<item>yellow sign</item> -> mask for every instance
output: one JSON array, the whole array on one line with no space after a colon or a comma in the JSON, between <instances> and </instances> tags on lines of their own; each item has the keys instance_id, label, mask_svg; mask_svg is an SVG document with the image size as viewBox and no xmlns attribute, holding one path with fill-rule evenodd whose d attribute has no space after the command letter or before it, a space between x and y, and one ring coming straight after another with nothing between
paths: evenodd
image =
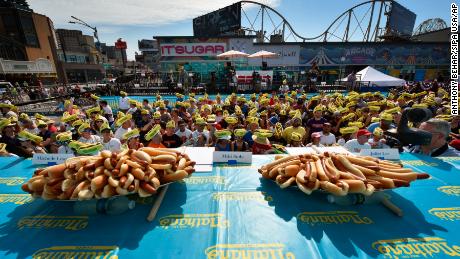
<instances>
[{"instance_id":1,"label":"yellow sign","mask_svg":"<svg viewBox=\"0 0 460 259\"><path fill-rule=\"evenodd\" d=\"M29 194L0 194L0 203L12 203L20 205L33 201L33 199L31 195Z\"/></svg>"},{"instance_id":2,"label":"yellow sign","mask_svg":"<svg viewBox=\"0 0 460 259\"><path fill-rule=\"evenodd\" d=\"M22 177L0 177L0 184L4 184L8 186L14 186L23 184L25 182L26 178Z\"/></svg>"},{"instance_id":3,"label":"yellow sign","mask_svg":"<svg viewBox=\"0 0 460 259\"><path fill-rule=\"evenodd\" d=\"M460 186L440 186L442 187L438 187L437 190L442 192L448 195L459 196L460 196Z\"/></svg>"},{"instance_id":4,"label":"yellow sign","mask_svg":"<svg viewBox=\"0 0 460 259\"><path fill-rule=\"evenodd\" d=\"M118 254L119 248L116 246L55 246L53 247L45 248L39 250L32 255L32 258L36 259L67 258L88 258L118 259Z\"/></svg>"},{"instance_id":5,"label":"yellow sign","mask_svg":"<svg viewBox=\"0 0 460 259\"><path fill-rule=\"evenodd\" d=\"M446 240L438 237L428 237L424 238L406 238L386 240L379 240L373 243L372 247L388 258L396 258L394 259L403 258L428 257L458 256L460 256L460 246L454 245L449 245Z\"/></svg>"},{"instance_id":6,"label":"yellow sign","mask_svg":"<svg viewBox=\"0 0 460 259\"><path fill-rule=\"evenodd\" d=\"M342 224L346 223L357 224L373 224L373 221L368 217L363 217L359 215L357 211L325 211L323 212L302 212L297 215L297 219L304 223L306 223L313 226L317 224Z\"/></svg>"},{"instance_id":7,"label":"yellow sign","mask_svg":"<svg viewBox=\"0 0 460 259\"><path fill-rule=\"evenodd\" d=\"M287 259L295 259L295 255L291 252L283 250L286 248L284 244L275 243L273 244L220 244L213 246L209 247L204 251L208 259L230 259L245 258L250 259L254 258Z\"/></svg>"},{"instance_id":8,"label":"yellow sign","mask_svg":"<svg viewBox=\"0 0 460 259\"><path fill-rule=\"evenodd\" d=\"M263 192L217 192L212 195L213 199L216 200L223 201L221 200L234 201L234 200L241 201L251 200L264 201L273 201L273 197L265 194L267 193Z\"/></svg>"},{"instance_id":9,"label":"yellow sign","mask_svg":"<svg viewBox=\"0 0 460 259\"><path fill-rule=\"evenodd\" d=\"M460 207L453 207L449 208L431 208L433 209L429 210L429 213L443 220L449 220L451 221L460 220Z\"/></svg>"},{"instance_id":10,"label":"yellow sign","mask_svg":"<svg viewBox=\"0 0 460 259\"><path fill-rule=\"evenodd\" d=\"M17 225L19 229L28 228L48 229L55 228L61 228L66 230L75 231L83 229L88 226L88 216L56 216L39 215L35 216L27 216L22 218L18 221Z\"/></svg>"},{"instance_id":11,"label":"yellow sign","mask_svg":"<svg viewBox=\"0 0 460 259\"><path fill-rule=\"evenodd\" d=\"M197 177L192 177L186 178L180 183L196 185L201 184L213 183L221 185L225 185L226 184L226 180L224 176L195 176Z\"/></svg>"},{"instance_id":12,"label":"yellow sign","mask_svg":"<svg viewBox=\"0 0 460 259\"><path fill-rule=\"evenodd\" d=\"M229 226L229 221L223 218L223 214L179 214L175 215L170 215L163 217L159 219L160 226L165 229L170 227L175 228L195 228L202 227L221 228L225 228Z\"/></svg>"}]
</instances>

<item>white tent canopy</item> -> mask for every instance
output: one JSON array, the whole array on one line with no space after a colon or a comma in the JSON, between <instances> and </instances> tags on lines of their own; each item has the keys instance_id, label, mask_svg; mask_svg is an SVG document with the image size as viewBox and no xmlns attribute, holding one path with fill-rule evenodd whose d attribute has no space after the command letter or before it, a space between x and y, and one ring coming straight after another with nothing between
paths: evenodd
<instances>
[{"instance_id":1,"label":"white tent canopy","mask_svg":"<svg viewBox=\"0 0 460 259\"><path fill-rule=\"evenodd\" d=\"M403 86L405 85L405 80L398 78L390 76L379 71L370 66L369 66L356 73L356 81L359 82L369 82L370 86L386 87ZM341 81L347 81L347 77L341 79Z\"/></svg>"}]
</instances>

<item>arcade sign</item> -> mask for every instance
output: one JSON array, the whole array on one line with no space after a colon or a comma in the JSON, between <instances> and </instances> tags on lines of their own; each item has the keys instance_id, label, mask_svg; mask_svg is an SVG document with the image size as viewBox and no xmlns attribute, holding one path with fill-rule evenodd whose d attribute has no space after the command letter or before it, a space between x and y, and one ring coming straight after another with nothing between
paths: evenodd
<instances>
[{"instance_id":1,"label":"arcade sign","mask_svg":"<svg viewBox=\"0 0 460 259\"><path fill-rule=\"evenodd\" d=\"M215 56L222 53L226 52L226 43L165 43L160 45L161 56L170 57L180 57L201 56Z\"/></svg>"},{"instance_id":2,"label":"arcade sign","mask_svg":"<svg viewBox=\"0 0 460 259\"><path fill-rule=\"evenodd\" d=\"M119 39L115 42L115 48L118 49L127 49L127 44L125 40L124 42L121 38Z\"/></svg>"}]
</instances>

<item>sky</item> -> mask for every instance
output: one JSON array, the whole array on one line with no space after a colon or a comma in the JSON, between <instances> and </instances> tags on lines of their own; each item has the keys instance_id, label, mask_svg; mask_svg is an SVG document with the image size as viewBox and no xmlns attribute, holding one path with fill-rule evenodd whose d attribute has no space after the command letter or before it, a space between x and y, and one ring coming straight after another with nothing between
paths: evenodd
<instances>
[{"instance_id":1,"label":"sky","mask_svg":"<svg viewBox=\"0 0 460 259\"><path fill-rule=\"evenodd\" d=\"M117 0L29 0L30 7L36 12L46 15L53 20L55 28L77 29L91 35L92 31L82 26L68 23L72 14L98 29L100 41L113 45L118 38L126 39L128 46L128 59L133 61L136 50L138 52L137 41L141 39L151 39L155 36L189 36L193 35L192 19L196 17L237 2L233 0ZM342 13L355 5L365 2L365 0L256 0L275 9L285 17L297 33L305 37L312 37L320 34ZM415 27L425 20L431 18L441 18L449 24L450 14L450 4L456 1L450 0L398 0L398 2L413 12L417 14ZM248 16L251 17L251 10L247 10Z\"/></svg>"}]
</instances>

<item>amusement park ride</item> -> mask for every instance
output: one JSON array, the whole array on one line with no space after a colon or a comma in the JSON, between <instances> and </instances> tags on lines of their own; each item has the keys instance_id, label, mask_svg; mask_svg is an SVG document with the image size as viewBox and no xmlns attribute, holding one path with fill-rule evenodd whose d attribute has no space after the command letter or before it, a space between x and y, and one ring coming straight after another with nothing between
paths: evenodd
<instances>
[{"instance_id":1,"label":"amusement park ride","mask_svg":"<svg viewBox=\"0 0 460 259\"><path fill-rule=\"evenodd\" d=\"M388 41L408 41L412 36L446 28L446 24L442 19L436 18L424 21L414 30L416 14L393 0L369 0L354 6L340 14L321 34L313 37L305 37L296 32L292 25L282 14L270 6L253 1L242 1L196 18L193 21L195 36L211 37L220 36L233 36L237 35L254 36L256 41L260 43L305 42L321 41L326 42L343 42L356 41L365 42Z\"/></svg>"}]
</instances>

